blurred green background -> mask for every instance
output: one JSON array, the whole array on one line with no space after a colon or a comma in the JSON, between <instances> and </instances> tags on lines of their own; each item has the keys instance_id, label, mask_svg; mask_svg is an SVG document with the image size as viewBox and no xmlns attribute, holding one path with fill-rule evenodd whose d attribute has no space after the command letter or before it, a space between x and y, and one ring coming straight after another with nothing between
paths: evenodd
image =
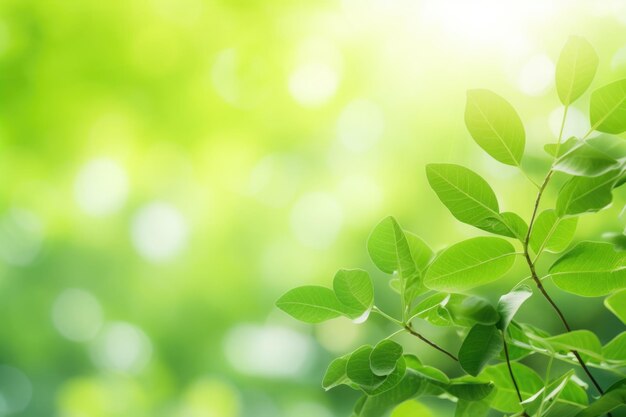
<instances>
[{"instance_id":1,"label":"blurred green background","mask_svg":"<svg viewBox=\"0 0 626 417\"><path fill-rule=\"evenodd\" d=\"M382 0L251 1L237 0L0 0L0 353L0 416L117 417L338 417L347 415L355 397L346 390L324 394L319 383L329 359L392 331L376 317L361 326L340 320L313 327L300 325L272 307L277 296L302 283L329 285L336 268L357 266L371 271L377 284L377 303L393 314L396 307L385 276L375 271L364 246L371 227L390 213L437 249L478 232L455 221L427 186L423 169L426 162L452 162L467 165L487 178L499 194L502 208L530 216L535 189L517 170L490 160L470 139L462 121L466 89L488 87L507 97L523 117L528 135L525 169L538 181L549 163L541 147L554 139L562 113L553 85L554 63L568 35L584 35L597 48L602 62L594 87L626 76L626 3L622 1ZM597 299L582 299L555 293L575 327L591 326L605 343L622 328ZM581 221L576 239L599 238L603 232L624 230L618 216L626 200L623 189L610 209ZM549 306L536 297L522 309L523 318L550 331L562 331ZM526 275L522 263L503 280L476 291L492 300ZM410 339L404 339L408 349L453 374L460 371L437 353ZM583 134L588 129L586 98L571 110L566 132ZM455 350L459 336L418 323L424 333ZM433 400L427 403L434 415L450 415L447 403ZM611 381L611 375L599 375L604 384Z\"/></svg>"}]
</instances>

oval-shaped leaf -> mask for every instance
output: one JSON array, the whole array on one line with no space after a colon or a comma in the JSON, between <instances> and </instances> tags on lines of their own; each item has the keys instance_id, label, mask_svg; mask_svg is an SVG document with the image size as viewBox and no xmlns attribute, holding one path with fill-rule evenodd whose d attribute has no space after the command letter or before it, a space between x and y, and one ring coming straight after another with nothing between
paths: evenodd
<instances>
[{"instance_id":1,"label":"oval-shaped leaf","mask_svg":"<svg viewBox=\"0 0 626 417\"><path fill-rule=\"evenodd\" d=\"M376 345L370 355L370 366L374 374L380 376L385 376L390 374L396 367L398 360L402 357L403 349L401 345L389 339L385 339Z\"/></svg>"},{"instance_id":2,"label":"oval-shaped leaf","mask_svg":"<svg viewBox=\"0 0 626 417\"><path fill-rule=\"evenodd\" d=\"M492 383L469 382L463 381L454 381L446 387L446 391L447 391L454 396L462 400L480 401L489 395L493 390L494 387Z\"/></svg>"},{"instance_id":3,"label":"oval-shaped leaf","mask_svg":"<svg viewBox=\"0 0 626 417\"><path fill-rule=\"evenodd\" d=\"M318 323L341 316L346 314L346 307L340 303L333 291L327 288L318 286L305 286L292 289L277 300L276 306L293 317L301 321L308 323Z\"/></svg>"},{"instance_id":4,"label":"oval-shaped leaf","mask_svg":"<svg viewBox=\"0 0 626 417\"><path fill-rule=\"evenodd\" d=\"M557 286L563 290L578 295L592 297L606 295L618 289L626 288L626 252L616 252L610 243L598 242L581 242L555 262L550 269L550 275Z\"/></svg>"},{"instance_id":5,"label":"oval-shaped leaf","mask_svg":"<svg viewBox=\"0 0 626 417\"><path fill-rule=\"evenodd\" d=\"M383 382L385 378L374 374L371 369L370 364L370 356L373 350L371 346L365 346L361 347L353 352L350 356L346 365L346 375L355 383L365 388L373 389Z\"/></svg>"},{"instance_id":6,"label":"oval-shaped leaf","mask_svg":"<svg viewBox=\"0 0 626 417\"><path fill-rule=\"evenodd\" d=\"M626 140L617 136L609 135L600 135L600 136L579 142L565 153L559 157L554 166L554 169L575 176L598 176L619 168L623 163L624 158L626 158Z\"/></svg>"},{"instance_id":7,"label":"oval-shaped leaf","mask_svg":"<svg viewBox=\"0 0 626 417\"><path fill-rule=\"evenodd\" d=\"M517 239L521 241L525 239L528 230L528 226L524 220L518 215L512 212L503 212L497 217L491 217L484 220L476 226L477 227L488 232Z\"/></svg>"},{"instance_id":8,"label":"oval-shaped leaf","mask_svg":"<svg viewBox=\"0 0 626 417\"><path fill-rule=\"evenodd\" d=\"M556 66L556 85L559 98L564 105L569 105L581 96L589 87L595 75L598 65L599 59L593 47L586 39L576 36L571 36L562 51Z\"/></svg>"},{"instance_id":9,"label":"oval-shaped leaf","mask_svg":"<svg viewBox=\"0 0 626 417\"><path fill-rule=\"evenodd\" d=\"M327 391L339 385L346 384L350 382L350 380L347 376L346 371L347 362L348 364L349 355L344 356L334 360L330 363L323 378L322 387Z\"/></svg>"},{"instance_id":10,"label":"oval-shaped leaf","mask_svg":"<svg viewBox=\"0 0 626 417\"><path fill-rule=\"evenodd\" d=\"M427 178L432 188L442 202L450 211L452 215L460 221L472 225L478 225L487 218L494 217L499 217L499 207L495 193L484 179L469 169L456 164L429 164L426 168Z\"/></svg>"},{"instance_id":11,"label":"oval-shaped leaf","mask_svg":"<svg viewBox=\"0 0 626 417\"><path fill-rule=\"evenodd\" d=\"M622 79L600 88L594 91L591 96L590 105L590 117L592 129L607 133L618 134L626 131L626 79Z\"/></svg>"},{"instance_id":12,"label":"oval-shaped leaf","mask_svg":"<svg viewBox=\"0 0 626 417\"><path fill-rule=\"evenodd\" d=\"M470 375L477 376L490 360L497 356L503 347L502 335L495 325L486 325L476 324L470 331L466 337L459 351L459 362L463 369Z\"/></svg>"},{"instance_id":13,"label":"oval-shaped leaf","mask_svg":"<svg viewBox=\"0 0 626 417\"><path fill-rule=\"evenodd\" d=\"M622 170L618 169L596 177L574 177L564 184L559 193L556 204L556 212L558 216L575 215L590 212L595 212L604 208L610 204L613 198L612 191L615 185L622 175Z\"/></svg>"},{"instance_id":14,"label":"oval-shaped leaf","mask_svg":"<svg viewBox=\"0 0 626 417\"><path fill-rule=\"evenodd\" d=\"M626 290L621 290L611 295L605 299L604 303L607 308L614 314L626 325Z\"/></svg>"},{"instance_id":15,"label":"oval-shaped leaf","mask_svg":"<svg viewBox=\"0 0 626 417\"><path fill-rule=\"evenodd\" d=\"M497 307L500 318L500 320L497 325L500 330L505 331L515 315L523 303L532 296L532 292L531 288L525 285L523 285L500 297Z\"/></svg>"},{"instance_id":16,"label":"oval-shaped leaf","mask_svg":"<svg viewBox=\"0 0 626 417\"><path fill-rule=\"evenodd\" d=\"M514 262L515 251L512 245L504 239L493 237L477 237L453 245L438 255L427 271L424 281L425 285L429 288L440 291L455 292L464 291L496 280L506 273L512 266Z\"/></svg>"},{"instance_id":17,"label":"oval-shaped leaf","mask_svg":"<svg viewBox=\"0 0 626 417\"><path fill-rule=\"evenodd\" d=\"M334 291L339 301L350 309L355 311L350 318L356 318L362 315L372 307L374 299L374 292L372 283L369 274L365 271L357 269L351 270L346 270L342 269L337 272L334 278L333 285Z\"/></svg>"},{"instance_id":18,"label":"oval-shaped leaf","mask_svg":"<svg viewBox=\"0 0 626 417\"><path fill-rule=\"evenodd\" d=\"M566 218L558 217L555 210L549 209L540 213L536 219L531 234L529 243L535 254L539 254L545 251L555 253L561 252L567 248L574 236L578 222L577 218Z\"/></svg>"},{"instance_id":19,"label":"oval-shaped leaf","mask_svg":"<svg viewBox=\"0 0 626 417\"><path fill-rule=\"evenodd\" d=\"M495 159L507 165L520 166L525 144L525 131L521 119L513 107L503 98L492 91L482 89L468 90L465 114L465 123L472 137L485 151Z\"/></svg>"}]
</instances>

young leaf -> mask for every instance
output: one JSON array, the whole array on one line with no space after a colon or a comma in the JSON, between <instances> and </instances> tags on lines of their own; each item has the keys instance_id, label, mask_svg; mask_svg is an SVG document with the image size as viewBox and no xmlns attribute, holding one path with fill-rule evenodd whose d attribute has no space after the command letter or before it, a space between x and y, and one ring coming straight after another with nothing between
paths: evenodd
<instances>
[{"instance_id":1,"label":"young leaf","mask_svg":"<svg viewBox=\"0 0 626 417\"><path fill-rule=\"evenodd\" d=\"M612 200L612 191L617 181L622 175L622 169L617 169L596 177L574 177L564 184L558 195L556 206L556 212L559 217L567 215L575 215L587 212L595 212L604 208L610 204Z\"/></svg>"},{"instance_id":2,"label":"young leaf","mask_svg":"<svg viewBox=\"0 0 626 417\"><path fill-rule=\"evenodd\" d=\"M556 85L559 98L563 105L568 105L572 103L582 95L590 85L595 75L599 63L599 59L594 49L588 41L581 37L571 36L562 51L556 66Z\"/></svg>"},{"instance_id":3,"label":"young leaf","mask_svg":"<svg viewBox=\"0 0 626 417\"><path fill-rule=\"evenodd\" d=\"M607 85L596 90L592 93L590 101L590 117L592 129L607 133L618 134L626 131L626 78Z\"/></svg>"},{"instance_id":4,"label":"young leaf","mask_svg":"<svg viewBox=\"0 0 626 417\"><path fill-rule=\"evenodd\" d=\"M531 288L525 285L523 285L500 297L497 307L498 312L501 320L498 322L497 326L501 331L505 331L521 306L526 300L532 296L532 292Z\"/></svg>"},{"instance_id":5,"label":"young leaf","mask_svg":"<svg viewBox=\"0 0 626 417\"><path fill-rule=\"evenodd\" d=\"M355 383L365 388L373 389L382 383L385 378L374 374L370 367L370 356L373 350L371 346L366 345L359 348L352 353L346 365L346 376Z\"/></svg>"},{"instance_id":6,"label":"young leaf","mask_svg":"<svg viewBox=\"0 0 626 417\"><path fill-rule=\"evenodd\" d=\"M574 369L552 381L545 387L523 402L525 409L529 415L536 415L541 408L543 411L540 415L547 415L549 410L552 415L561 416L571 415L581 410L588 404L587 395L572 379L575 374Z\"/></svg>"},{"instance_id":7,"label":"young leaf","mask_svg":"<svg viewBox=\"0 0 626 417\"><path fill-rule=\"evenodd\" d=\"M529 243L535 254L539 254L544 251L555 253L561 252L567 248L574 236L578 222L577 218L562 218L557 216L556 212L551 208L540 213L537 217L532 230Z\"/></svg>"},{"instance_id":8,"label":"young leaf","mask_svg":"<svg viewBox=\"0 0 626 417\"><path fill-rule=\"evenodd\" d=\"M524 220L518 215L512 212L503 212L497 217L490 217L483 220L476 226L481 229L495 234L513 238L523 241L524 240L528 230L528 226Z\"/></svg>"},{"instance_id":9,"label":"young leaf","mask_svg":"<svg viewBox=\"0 0 626 417\"><path fill-rule=\"evenodd\" d=\"M376 395L381 394L392 389L403 380L404 376L405 376L407 367L404 358L400 356L395 367L390 374L385 377L384 381L373 389L369 389L368 387L364 387L364 390L370 395Z\"/></svg>"},{"instance_id":10,"label":"young leaf","mask_svg":"<svg viewBox=\"0 0 626 417\"><path fill-rule=\"evenodd\" d=\"M349 311L337 298L334 292L328 288L317 286L305 286L292 289L277 300L276 306L296 319L309 323L318 323L344 315Z\"/></svg>"},{"instance_id":11,"label":"young leaf","mask_svg":"<svg viewBox=\"0 0 626 417\"><path fill-rule=\"evenodd\" d=\"M576 417L597 417L610 412L615 409L626 404L626 379L622 379L609 388L604 395L594 402L587 408L576 415Z\"/></svg>"},{"instance_id":12,"label":"young leaf","mask_svg":"<svg viewBox=\"0 0 626 417\"><path fill-rule=\"evenodd\" d=\"M370 355L370 366L373 373L378 376L385 376L390 374L396 367L398 360L402 357L403 349L401 345L389 339L385 339L376 345Z\"/></svg>"},{"instance_id":13,"label":"young leaf","mask_svg":"<svg viewBox=\"0 0 626 417\"><path fill-rule=\"evenodd\" d=\"M517 112L505 99L491 91L482 89L468 91L465 115L465 123L472 137L485 151L495 159L507 165L520 166L525 144L525 130Z\"/></svg>"},{"instance_id":14,"label":"young leaf","mask_svg":"<svg viewBox=\"0 0 626 417\"><path fill-rule=\"evenodd\" d=\"M621 290L611 295L604 300L605 306L614 314L626 325L626 290Z\"/></svg>"},{"instance_id":15,"label":"young leaf","mask_svg":"<svg viewBox=\"0 0 626 417\"><path fill-rule=\"evenodd\" d=\"M491 398L491 404L492 408L505 413L513 413L522 411L522 407L519 402L515 387L512 382L506 363L486 367L480 377L494 382L496 388L494 393ZM520 390L522 398L526 399L530 397L544 386L543 381L535 371L526 366L516 362L512 362L511 366Z\"/></svg>"},{"instance_id":16,"label":"young leaf","mask_svg":"<svg viewBox=\"0 0 626 417\"><path fill-rule=\"evenodd\" d=\"M484 220L491 217L498 218L499 214L498 202L495 194L487 182L477 174L467 168L452 164L429 164L426 168L427 177L431 187L445 206L449 209L452 215L460 221L472 225L478 225Z\"/></svg>"},{"instance_id":17,"label":"young leaf","mask_svg":"<svg viewBox=\"0 0 626 417\"><path fill-rule=\"evenodd\" d=\"M335 387L340 385L349 383L351 381L347 376L346 372L346 368L350 354L345 356L341 357L334 360L330 363L325 374L323 378L322 387L327 391Z\"/></svg>"},{"instance_id":18,"label":"young leaf","mask_svg":"<svg viewBox=\"0 0 626 417\"><path fill-rule=\"evenodd\" d=\"M503 347L502 335L495 325L486 325L476 324L470 331L466 337L459 351L459 361L462 368L470 375L477 376L490 360L497 356Z\"/></svg>"},{"instance_id":19,"label":"young leaf","mask_svg":"<svg viewBox=\"0 0 626 417\"><path fill-rule=\"evenodd\" d=\"M334 291L338 300L350 309L355 311L351 318L356 318L362 315L372 307L374 299L374 295L372 283L368 273L362 270L342 270L337 272L334 278L333 285Z\"/></svg>"},{"instance_id":20,"label":"young leaf","mask_svg":"<svg viewBox=\"0 0 626 417\"><path fill-rule=\"evenodd\" d=\"M626 288L626 252L616 252L610 243L592 242L581 242L555 262L550 269L550 275L557 286L563 290L578 295L592 297L606 295L618 289Z\"/></svg>"},{"instance_id":21,"label":"young leaf","mask_svg":"<svg viewBox=\"0 0 626 417\"><path fill-rule=\"evenodd\" d=\"M368 240L367 245L368 251L373 262L382 271L391 274L397 271L400 282L397 283L407 305L413 299L408 296L413 296L423 291L422 275L413 258L412 248L406 235L394 217L387 217L380 222L372 232ZM416 245L415 238L411 238L413 245L413 250L416 250ZM423 256L420 252L416 251L417 256ZM407 293L407 288L410 289Z\"/></svg>"},{"instance_id":22,"label":"young leaf","mask_svg":"<svg viewBox=\"0 0 626 417\"><path fill-rule=\"evenodd\" d=\"M452 292L463 291L497 280L511 268L514 262L515 251L512 245L504 239L493 237L477 237L453 245L438 255L427 271L424 282L427 287L435 290Z\"/></svg>"}]
</instances>

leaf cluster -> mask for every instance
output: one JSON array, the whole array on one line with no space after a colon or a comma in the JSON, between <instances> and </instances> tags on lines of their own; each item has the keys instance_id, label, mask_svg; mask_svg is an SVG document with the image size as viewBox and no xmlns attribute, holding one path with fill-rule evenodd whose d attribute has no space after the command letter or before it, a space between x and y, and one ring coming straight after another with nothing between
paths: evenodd
<instances>
[{"instance_id":1,"label":"leaf cluster","mask_svg":"<svg viewBox=\"0 0 626 417\"><path fill-rule=\"evenodd\" d=\"M560 135L544 149L553 162L535 196L532 216L527 223L518 213L502 211L495 192L484 178L466 167L448 163L429 164L426 168L427 181L443 204L456 219L489 234L464 240L435 253L420 237L404 229L394 217L386 217L373 229L366 246L373 264L389 277L389 287L399 295L401 317L394 318L375 307L372 280L365 270L339 270L331 288L308 286L291 289L276 302L278 307L296 319L314 324L341 316L364 322L372 312L379 313L400 329L374 346L365 345L331 362L322 384L327 391L343 384L362 393L352 416L377 417L387 415L402 402L430 394L456 402L456 417L485 417L492 409L508 415L593 417L607 414L626 403L626 332L621 332L603 346L591 329L572 330L565 316L544 287L543 280L551 280L560 290L583 297L604 297L605 306L626 324L626 256L623 233L614 233L615 242L584 241L573 244L579 216L600 211L611 204L614 190L626 183L626 139L618 135L626 131L626 78L596 89L590 96L590 130L567 140ZM489 89L468 91L464 123L476 143L490 156L504 164L521 168L527 141L524 124L511 103ZM593 81L599 61L593 48L584 38L571 37L563 49L556 70L556 91L564 107L563 126L570 106L585 93ZM414 355L405 353L403 346L392 338L400 332L407 332L458 362L464 374L453 379L437 368L423 363ZM515 321L516 313L533 294L546 298L565 330L560 334L549 334L536 325ZM468 291L506 276L519 257L526 263L531 278L521 280L494 305ZM452 353L422 335L416 326L445 326L464 339L457 353ZM522 362L530 355L540 355L572 365L564 375L554 375L548 370L543 377ZM540 209L552 177L559 175L565 180L556 194L556 206ZM592 374L598 368L615 375L616 383L604 390ZM536 263L541 256L553 257L545 272Z\"/></svg>"}]
</instances>

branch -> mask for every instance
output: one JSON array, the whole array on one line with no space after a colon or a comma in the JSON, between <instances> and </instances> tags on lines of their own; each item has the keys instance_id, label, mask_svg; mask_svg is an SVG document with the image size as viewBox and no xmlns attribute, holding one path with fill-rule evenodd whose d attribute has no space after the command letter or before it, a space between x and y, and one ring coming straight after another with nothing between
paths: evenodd
<instances>
[{"instance_id":1,"label":"branch","mask_svg":"<svg viewBox=\"0 0 626 417\"><path fill-rule=\"evenodd\" d=\"M411 324L406 324L404 328L408 332L414 336L418 338L432 347L448 356L452 359L458 362L458 358L446 350L442 348L436 344L432 342L413 329L410 325Z\"/></svg>"}]
</instances>

